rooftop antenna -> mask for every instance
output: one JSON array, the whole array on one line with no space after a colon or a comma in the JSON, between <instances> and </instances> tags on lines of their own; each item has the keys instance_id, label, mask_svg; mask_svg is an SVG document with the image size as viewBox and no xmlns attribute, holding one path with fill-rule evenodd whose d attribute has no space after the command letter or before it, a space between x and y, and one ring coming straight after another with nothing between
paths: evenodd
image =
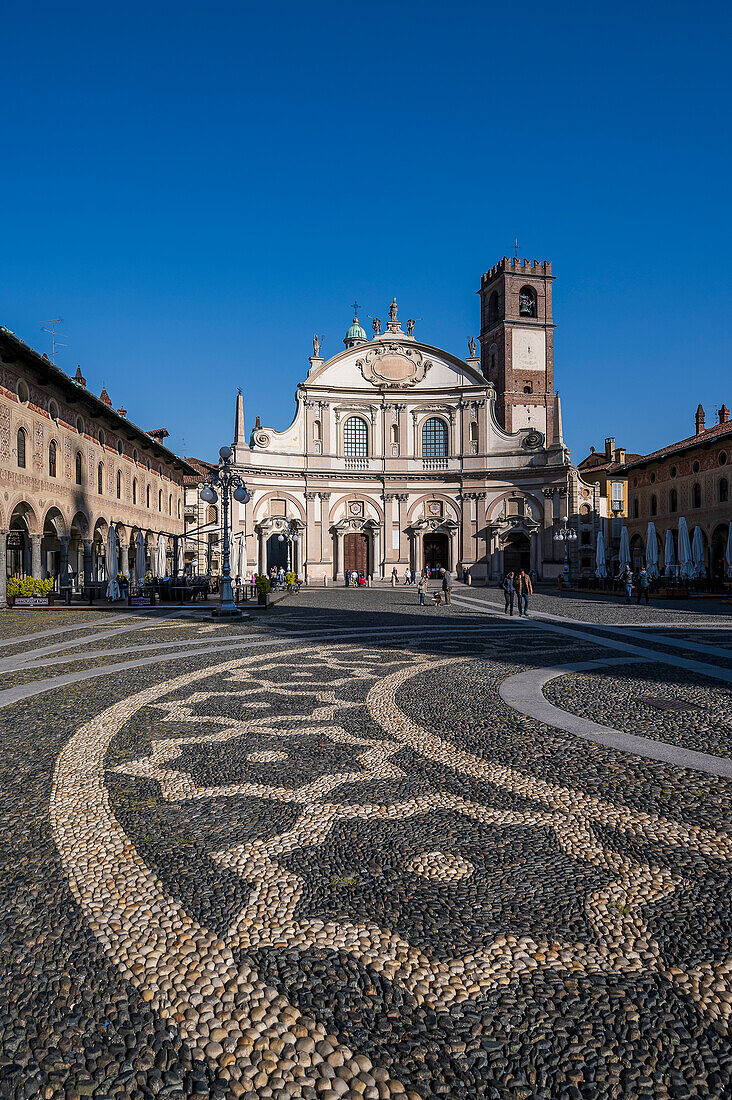
<instances>
[{"instance_id":1,"label":"rooftop antenna","mask_svg":"<svg viewBox=\"0 0 732 1100\"><path fill-rule=\"evenodd\" d=\"M63 317L46 321L40 325L42 331L50 334L52 338L52 352L51 361L56 366L56 348L68 346L63 338L65 334L57 332L57 326L63 323Z\"/></svg>"}]
</instances>

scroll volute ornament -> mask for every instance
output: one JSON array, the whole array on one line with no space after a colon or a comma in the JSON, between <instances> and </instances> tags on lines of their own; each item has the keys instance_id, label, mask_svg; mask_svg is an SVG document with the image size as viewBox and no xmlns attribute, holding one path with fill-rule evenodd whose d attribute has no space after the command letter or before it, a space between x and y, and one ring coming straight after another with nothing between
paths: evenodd
<instances>
[{"instance_id":1,"label":"scroll volute ornament","mask_svg":"<svg viewBox=\"0 0 732 1100\"><path fill-rule=\"evenodd\" d=\"M425 358L419 349L394 343L385 343L376 348L369 349L365 356L357 359L356 364L366 380L377 386L403 388L411 387L422 381L432 364L431 360Z\"/></svg>"}]
</instances>

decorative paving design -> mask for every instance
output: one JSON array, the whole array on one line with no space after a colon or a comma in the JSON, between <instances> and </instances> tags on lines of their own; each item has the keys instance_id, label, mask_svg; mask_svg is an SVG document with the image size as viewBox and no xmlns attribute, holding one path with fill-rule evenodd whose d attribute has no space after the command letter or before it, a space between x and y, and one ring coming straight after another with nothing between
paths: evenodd
<instances>
[{"instance_id":1,"label":"decorative paving design","mask_svg":"<svg viewBox=\"0 0 732 1100\"><path fill-rule=\"evenodd\" d=\"M693 968L675 964L649 931L648 911L660 912L688 887L685 869L677 871L615 849L606 839L609 831L720 863L732 857L730 835L622 806L465 751L414 721L396 702L405 683L444 668L458 676L467 666L466 660L351 647L305 646L280 655L239 658L155 685L110 707L75 733L57 761L51 803L54 836L80 908L109 957L161 1015L173 1022L196 1055L208 1060L222 1076L255 1089L326 1090L335 1075L346 1085L375 1068L258 973L254 960L267 951L311 956L313 951L338 953L389 982L416 1005L435 1012L482 1002L514 983L547 970L565 976L613 975L641 983L658 975L694 1002L706 1021L728 1030L732 1008L732 958L727 952L696 961ZM145 862L113 811L103 768L114 737L145 707L159 719L144 755L114 765L112 775L158 789L165 803L180 805L253 799L292 811L283 829L214 850L213 857L224 874L235 874L248 888L243 904L223 935L195 919ZM576 895L571 911L554 904L549 888L530 896L523 878L528 848L552 867L556 880L572 881ZM431 788L405 797L410 758L464 777L466 796ZM446 905L456 934L436 945L416 918L412 902L419 891L430 892L439 927L439 905ZM516 925L491 926L488 897L505 885L514 892ZM375 869L358 864L354 839L366 832L379 856ZM460 931L460 920L478 905L487 916L480 936ZM372 1079L380 1096L400 1096L405 1087L383 1070ZM496 792L496 805L472 795L476 782ZM359 882L370 880L368 900L358 899Z\"/></svg>"}]
</instances>

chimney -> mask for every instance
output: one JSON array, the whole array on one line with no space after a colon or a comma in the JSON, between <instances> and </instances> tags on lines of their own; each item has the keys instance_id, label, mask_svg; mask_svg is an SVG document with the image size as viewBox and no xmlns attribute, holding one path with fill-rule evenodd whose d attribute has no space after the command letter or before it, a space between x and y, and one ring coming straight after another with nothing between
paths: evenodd
<instances>
[{"instance_id":1,"label":"chimney","mask_svg":"<svg viewBox=\"0 0 732 1100\"><path fill-rule=\"evenodd\" d=\"M621 464L625 463L626 457L626 448L617 448L615 452L615 460Z\"/></svg>"},{"instance_id":2,"label":"chimney","mask_svg":"<svg viewBox=\"0 0 732 1100\"><path fill-rule=\"evenodd\" d=\"M615 443L615 437L607 437L605 440L605 455L608 460L612 460L614 451Z\"/></svg>"},{"instance_id":3,"label":"chimney","mask_svg":"<svg viewBox=\"0 0 732 1100\"><path fill-rule=\"evenodd\" d=\"M260 429L261 427L260 417L256 415L255 425L255 429Z\"/></svg>"},{"instance_id":4,"label":"chimney","mask_svg":"<svg viewBox=\"0 0 732 1100\"><path fill-rule=\"evenodd\" d=\"M729 422L730 413L728 409L724 403L719 411L719 424L725 424Z\"/></svg>"},{"instance_id":5,"label":"chimney","mask_svg":"<svg viewBox=\"0 0 732 1100\"><path fill-rule=\"evenodd\" d=\"M86 379L83 377L80 366L78 364L76 373L74 377L74 381L79 385L84 388L86 388Z\"/></svg>"},{"instance_id":6,"label":"chimney","mask_svg":"<svg viewBox=\"0 0 732 1100\"><path fill-rule=\"evenodd\" d=\"M695 417L696 431L697 435L705 430L705 414L701 402L697 408Z\"/></svg>"},{"instance_id":7,"label":"chimney","mask_svg":"<svg viewBox=\"0 0 732 1100\"><path fill-rule=\"evenodd\" d=\"M106 390L106 386L103 383L103 389L100 395L100 400L106 405L112 408L112 402Z\"/></svg>"}]
</instances>

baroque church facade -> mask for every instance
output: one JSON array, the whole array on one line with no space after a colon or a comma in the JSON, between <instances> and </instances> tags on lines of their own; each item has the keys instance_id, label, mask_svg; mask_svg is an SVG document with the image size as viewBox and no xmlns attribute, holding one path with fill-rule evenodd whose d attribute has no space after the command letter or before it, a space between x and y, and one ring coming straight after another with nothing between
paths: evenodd
<instances>
[{"instance_id":1,"label":"baroque church facade","mask_svg":"<svg viewBox=\"0 0 732 1100\"><path fill-rule=\"evenodd\" d=\"M246 439L241 393L235 411L234 461L252 496L247 505L234 505L233 536L238 555L243 541L247 572L264 572L273 565L291 567L310 584L342 580L347 570L362 570L374 580L389 578L393 570L447 567L475 583L493 582L510 569L531 568L542 580L556 577L564 570L564 549L553 536L565 519L589 527L596 512L596 487L583 483L563 441L560 403L553 387L552 263L503 259L481 278L480 357L471 338L465 360L418 339L411 318L404 331L393 300L385 332L376 318L370 339L356 316L345 337L344 349L329 359L322 358L317 338L305 380L297 386L295 419L284 431L258 424ZM573 549L575 570L582 564L578 549Z\"/></svg>"}]
</instances>

